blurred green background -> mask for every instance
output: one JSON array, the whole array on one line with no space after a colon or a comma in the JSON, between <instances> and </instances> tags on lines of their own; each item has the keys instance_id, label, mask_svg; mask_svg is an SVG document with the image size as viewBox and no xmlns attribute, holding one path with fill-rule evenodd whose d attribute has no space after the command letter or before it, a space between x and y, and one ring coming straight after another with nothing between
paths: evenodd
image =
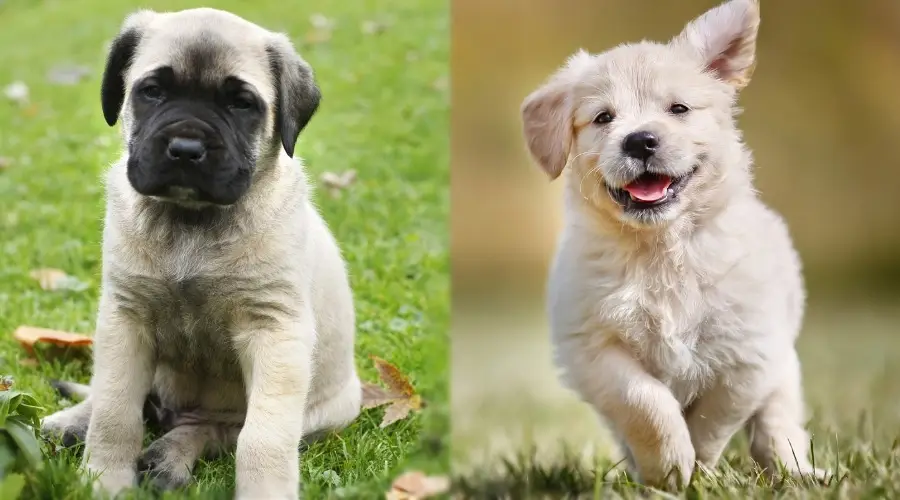
<instances>
[{"instance_id":1,"label":"blurred green background","mask_svg":"<svg viewBox=\"0 0 900 500\"><path fill-rule=\"evenodd\" d=\"M804 262L809 288L809 309L800 347L817 440L826 440L829 433L857 433L856 424L864 414L875 420L871 430L893 438L900 434L900 230L900 165L896 150L900 127L900 2L888 0L847 1L841 0L762 0L757 70L739 101L745 111L738 120L756 160L756 179L764 200L786 217ZM718 3L710 0L494 0L454 0L452 10L452 110L451 114L453 334L452 415L456 463L461 466L537 443L548 454L562 442L581 448L608 443L591 410L559 387L550 364L543 299L544 283L560 220L560 183L551 184L527 155L520 131L519 109L522 99L580 47L597 53L622 42L650 39L665 41L678 33L684 24Z\"/></svg>"}]
</instances>

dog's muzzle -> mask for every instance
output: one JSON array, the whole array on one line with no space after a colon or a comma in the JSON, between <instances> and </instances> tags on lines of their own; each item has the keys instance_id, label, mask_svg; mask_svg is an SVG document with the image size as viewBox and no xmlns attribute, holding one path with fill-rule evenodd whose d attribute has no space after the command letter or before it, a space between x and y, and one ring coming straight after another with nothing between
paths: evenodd
<instances>
[{"instance_id":1,"label":"dog's muzzle","mask_svg":"<svg viewBox=\"0 0 900 500\"><path fill-rule=\"evenodd\" d=\"M167 124L154 131L144 146L135 151L133 168L129 168L129 178L134 188L141 194L162 200L193 205L202 204L229 205L235 203L244 190L235 188L234 178L241 175L237 164L228 156L220 135L212 126L201 120L192 117Z\"/></svg>"}]
</instances>

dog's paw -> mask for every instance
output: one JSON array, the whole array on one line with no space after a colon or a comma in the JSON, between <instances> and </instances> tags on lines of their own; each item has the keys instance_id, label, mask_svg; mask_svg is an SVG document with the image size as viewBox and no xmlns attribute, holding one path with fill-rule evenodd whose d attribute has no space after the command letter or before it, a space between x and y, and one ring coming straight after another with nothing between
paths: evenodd
<instances>
[{"instance_id":1,"label":"dog's paw","mask_svg":"<svg viewBox=\"0 0 900 500\"><path fill-rule=\"evenodd\" d=\"M57 413L44 418L41 422L40 434L46 439L59 440L64 447L71 447L84 442L88 427L87 422L74 422L65 414Z\"/></svg>"},{"instance_id":2,"label":"dog's paw","mask_svg":"<svg viewBox=\"0 0 900 500\"><path fill-rule=\"evenodd\" d=\"M86 467L87 472L93 476L96 476L96 480L93 484L94 493L107 495L111 497L115 497L124 491L136 485L136 474L133 468L108 468L88 463Z\"/></svg>"},{"instance_id":3,"label":"dog's paw","mask_svg":"<svg viewBox=\"0 0 900 500\"><path fill-rule=\"evenodd\" d=\"M642 459L637 461L637 472L640 481L649 486L669 491L677 491L687 486L693 476L696 463L696 457L693 446L689 442L685 442L660 450L662 452L655 455L643 454Z\"/></svg>"},{"instance_id":4,"label":"dog's paw","mask_svg":"<svg viewBox=\"0 0 900 500\"><path fill-rule=\"evenodd\" d=\"M164 438L160 438L149 445L139 458L138 463L138 471L142 478L148 481L152 487L164 491L177 489L187 486L192 480L192 464L187 462L178 452L177 446Z\"/></svg>"},{"instance_id":5,"label":"dog's paw","mask_svg":"<svg viewBox=\"0 0 900 500\"><path fill-rule=\"evenodd\" d=\"M702 478L715 481L720 478L720 474L714 466L710 466L698 461L695 466L694 475L695 477Z\"/></svg>"},{"instance_id":6,"label":"dog's paw","mask_svg":"<svg viewBox=\"0 0 900 500\"><path fill-rule=\"evenodd\" d=\"M798 479L809 479L821 483L826 483L833 477L833 473L829 470L809 467L801 470L796 470L792 471L793 476Z\"/></svg>"}]
</instances>

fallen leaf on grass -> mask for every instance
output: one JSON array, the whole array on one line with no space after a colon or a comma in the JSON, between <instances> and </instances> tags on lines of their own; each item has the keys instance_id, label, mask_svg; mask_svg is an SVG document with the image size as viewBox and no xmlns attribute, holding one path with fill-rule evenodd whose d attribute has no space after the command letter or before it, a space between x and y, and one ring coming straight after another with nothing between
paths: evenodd
<instances>
[{"instance_id":1,"label":"fallen leaf on grass","mask_svg":"<svg viewBox=\"0 0 900 500\"><path fill-rule=\"evenodd\" d=\"M326 42L331 39L333 30L335 25L334 21L321 14L313 14L310 18L310 22L312 26L312 30L307 33L304 38L305 42L309 44L317 44Z\"/></svg>"},{"instance_id":2,"label":"fallen leaf on grass","mask_svg":"<svg viewBox=\"0 0 900 500\"><path fill-rule=\"evenodd\" d=\"M74 346L72 347L88 346L92 344L92 337L80 334L36 327L28 326L21 326L15 330L13 336L29 353L33 353L35 344L40 343L47 343L63 347Z\"/></svg>"},{"instance_id":3,"label":"fallen leaf on grass","mask_svg":"<svg viewBox=\"0 0 900 500\"><path fill-rule=\"evenodd\" d=\"M36 117L40 110L36 103L32 103L24 106L21 111L22 116L27 118L31 118Z\"/></svg>"},{"instance_id":4,"label":"fallen leaf on grass","mask_svg":"<svg viewBox=\"0 0 900 500\"><path fill-rule=\"evenodd\" d=\"M411 411L421 409L424 405L421 397L417 394L406 376L397 367L374 355L370 357L373 361L382 382L387 386L386 388L370 383L364 383L362 391L362 407L367 409L389 404L379 427L384 428L407 417Z\"/></svg>"},{"instance_id":5,"label":"fallen leaf on grass","mask_svg":"<svg viewBox=\"0 0 900 500\"><path fill-rule=\"evenodd\" d=\"M396 478L392 484L391 489L386 495L386 500L416 500L428 498L449 491L450 486L450 482L448 478L443 476L428 476L422 472L418 471L411 471L403 474Z\"/></svg>"},{"instance_id":6,"label":"fallen leaf on grass","mask_svg":"<svg viewBox=\"0 0 900 500\"><path fill-rule=\"evenodd\" d=\"M445 76L441 76L432 83L432 88L436 90L441 92L446 91L449 87L449 79Z\"/></svg>"},{"instance_id":7,"label":"fallen leaf on grass","mask_svg":"<svg viewBox=\"0 0 900 500\"><path fill-rule=\"evenodd\" d=\"M313 45L319 44L327 42L331 39L332 33L330 30L317 29L313 29L307 33L304 37L304 42L308 44Z\"/></svg>"},{"instance_id":8,"label":"fallen leaf on grass","mask_svg":"<svg viewBox=\"0 0 900 500\"><path fill-rule=\"evenodd\" d=\"M30 277L38 281L42 289L50 291L64 290L73 291L82 291L88 288L88 285L74 277L68 275L62 270L51 268L43 268L34 270L29 273Z\"/></svg>"},{"instance_id":9,"label":"fallen leaf on grass","mask_svg":"<svg viewBox=\"0 0 900 500\"><path fill-rule=\"evenodd\" d=\"M349 170L339 174L332 172L324 172L320 178L322 182L332 196L337 198L341 196L341 191L349 187L356 179L356 172L353 170Z\"/></svg>"}]
</instances>

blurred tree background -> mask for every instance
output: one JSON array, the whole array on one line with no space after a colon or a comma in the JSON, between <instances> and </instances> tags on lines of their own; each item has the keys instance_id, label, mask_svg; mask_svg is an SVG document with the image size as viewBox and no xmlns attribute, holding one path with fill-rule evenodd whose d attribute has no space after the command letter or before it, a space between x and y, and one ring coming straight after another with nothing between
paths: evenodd
<instances>
[{"instance_id":1,"label":"blurred tree background","mask_svg":"<svg viewBox=\"0 0 900 500\"><path fill-rule=\"evenodd\" d=\"M860 400L847 406L846 419L858 418L861 408L872 409L864 383L900 394L898 384L872 381L899 380L900 339L896 338L900 304L900 163L896 149L900 142L900 3L895 0L762 0L757 69L740 98L739 124L755 157L756 185L765 201L785 216L804 262L810 303L801 353L805 360L810 397L816 407L839 407L830 391L838 390L837 379L854 380ZM553 384L546 339L542 292L561 217L560 182L550 183L528 156L521 134L519 108L523 99L580 47L598 53L620 43L647 39L665 41L678 33L685 23L719 3L713 0L454 0L453 5L452 66L452 235L454 331L454 427L458 433L497 436L500 430L480 421L468 425L463 407L491 407L516 408L516 417L540 421L539 413L547 412L563 434L579 425L552 410L557 401L591 430L597 423ZM534 404L519 407L506 399L515 383L526 389L517 396Z\"/></svg>"}]
</instances>

